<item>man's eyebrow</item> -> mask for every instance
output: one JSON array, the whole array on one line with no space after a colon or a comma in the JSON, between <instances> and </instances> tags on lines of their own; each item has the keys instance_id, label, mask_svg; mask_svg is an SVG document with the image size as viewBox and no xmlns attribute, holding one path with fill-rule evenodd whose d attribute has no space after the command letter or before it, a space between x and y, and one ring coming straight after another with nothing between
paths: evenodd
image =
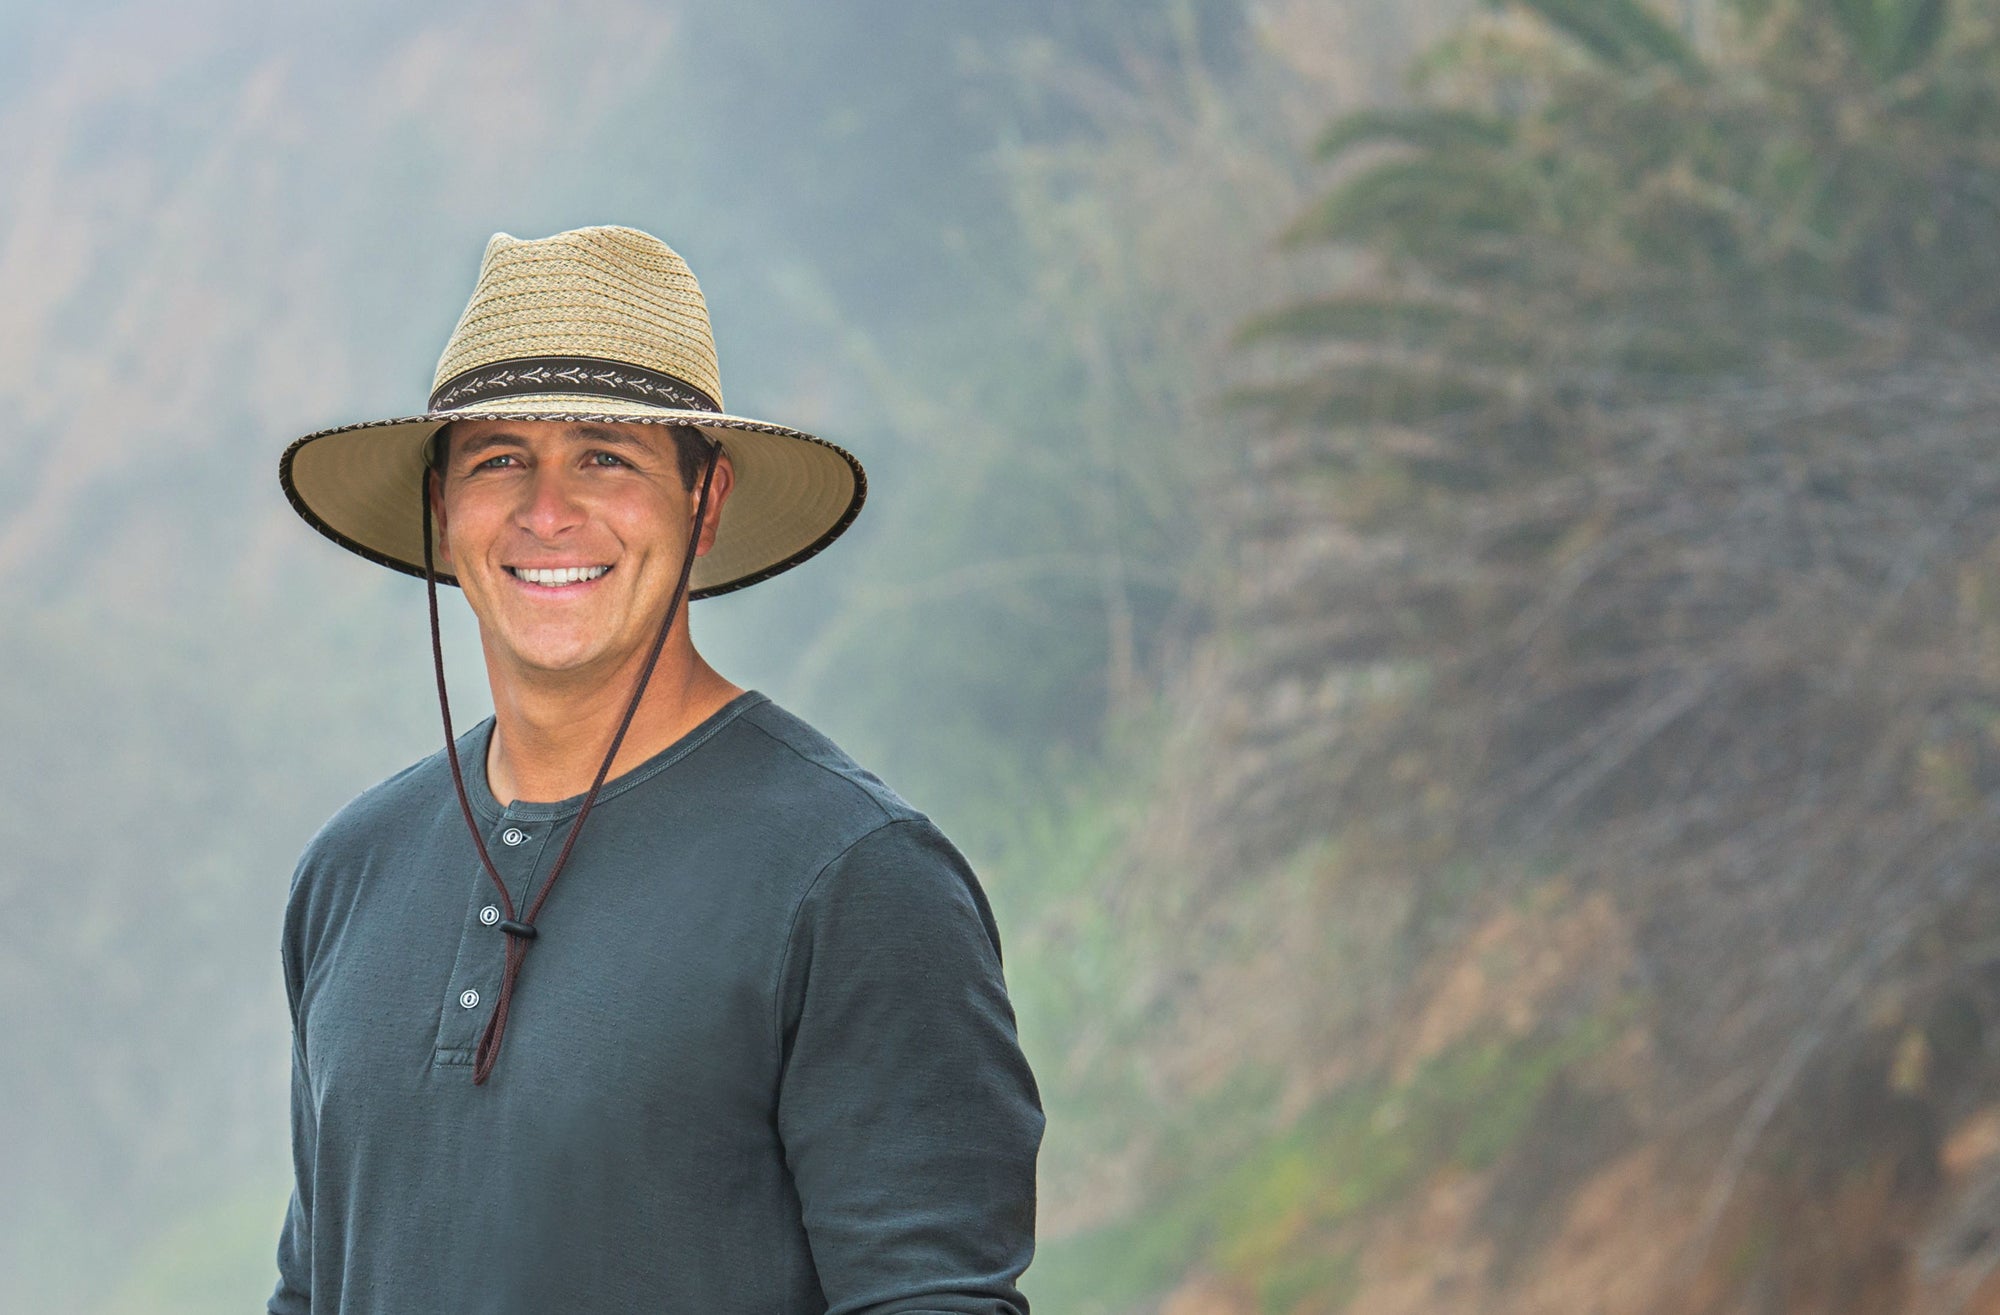
<instances>
[{"instance_id":1,"label":"man's eyebrow","mask_svg":"<svg viewBox=\"0 0 2000 1315\"><path fill-rule=\"evenodd\" d=\"M640 438L627 432L593 424L581 424L569 434L572 439L648 452L654 451L652 445Z\"/></svg>"},{"instance_id":2,"label":"man's eyebrow","mask_svg":"<svg viewBox=\"0 0 2000 1315\"><path fill-rule=\"evenodd\" d=\"M509 446L518 448L525 446L525 441L518 433L502 430L466 438L456 439L451 446L452 455L459 457L467 457L498 447Z\"/></svg>"}]
</instances>

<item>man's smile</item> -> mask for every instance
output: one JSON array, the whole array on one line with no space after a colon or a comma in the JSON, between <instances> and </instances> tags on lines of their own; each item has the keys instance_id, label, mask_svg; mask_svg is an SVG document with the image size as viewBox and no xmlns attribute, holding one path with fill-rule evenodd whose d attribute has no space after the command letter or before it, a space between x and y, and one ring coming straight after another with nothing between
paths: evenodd
<instances>
[{"instance_id":1,"label":"man's smile","mask_svg":"<svg viewBox=\"0 0 2000 1315\"><path fill-rule=\"evenodd\" d=\"M544 568L513 566L503 568L512 576L528 584L543 588L560 588L593 582L601 578L613 568L608 565L593 565Z\"/></svg>"}]
</instances>

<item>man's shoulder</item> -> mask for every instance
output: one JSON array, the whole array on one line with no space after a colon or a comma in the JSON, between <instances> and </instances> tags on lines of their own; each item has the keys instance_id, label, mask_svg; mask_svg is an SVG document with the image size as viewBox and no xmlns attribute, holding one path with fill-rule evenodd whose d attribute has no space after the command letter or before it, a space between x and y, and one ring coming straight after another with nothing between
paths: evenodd
<instances>
[{"instance_id":1,"label":"man's shoulder","mask_svg":"<svg viewBox=\"0 0 2000 1315\"><path fill-rule=\"evenodd\" d=\"M315 860L365 850L405 833L412 825L433 825L441 800L453 799L445 751L441 748L361 791L333 814L308 841L302 857L302 866ZM469 731L460 741L461 756L466 752L465 741L475 733Z\"/></svg>"},{"instance_id":2,"label":"man's shoulder","mask_svg":"<svg viewBox=\"0 0 2000 1315\"><path fill-rule=\"evenodd\" d=\"M734 814L744 827L731 833L748 847L776 858L771 870L789 874L782 886L796 911L819 896L860 907L878 901L896 917L913 916L919 906L974 908L997 942L984 896L968 862L928 814L918 808L811 723L772 702L762 701L743 714L737 752L753 763L755 804ZM727 772L711 783L724 790L738 790L746 781Z\"/></svg>"},{"instance_id":3,"label":"man's shoulder","mask_svg":"<svg viewBox=\"0 0 2000 1315\"><path fill-rule=\"evenodd\" d=\"M766 697L745 710L739 720L765 773L771 777L771 787L802 803L808 803L828 822L842 821L861 831L892 821L924 818L924 814L813 724Z\"/></svg>"}]
</instances>

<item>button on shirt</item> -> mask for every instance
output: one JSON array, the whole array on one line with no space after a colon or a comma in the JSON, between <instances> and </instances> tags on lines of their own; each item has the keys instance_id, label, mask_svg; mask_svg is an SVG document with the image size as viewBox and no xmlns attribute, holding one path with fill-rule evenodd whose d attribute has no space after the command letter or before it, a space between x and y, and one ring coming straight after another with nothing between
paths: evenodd
<instances>
[{"instance_id":1,"label":"button on shirt","mask_svg":"<svg viewBox=\"0 0 2000 1315\"><path fill-rule=\"evenodd\" d=\"M1036 1083L1019 1049L992 913L971 868L935 825L805 722L748 690L652 759L606 785L548 903L512 995L505 1045L486 1084L472 1085L473 1055L499 995L506 941L495 891L466 833L442 752L364 793L322 828L301 858L285 916L281 956L294 1027L292 1113L296 1189L279 1240L275 1315L679 1311L718 1315L1026 1314L1017 1281L1033 1255L1036 1159L1044 1124ZM465 783L492 857L518 910L527 907L560 850L582 799L501 808L475 769ZM483 764L491 720L460 737L462 762Z\"/></svg>"}]
</instances>

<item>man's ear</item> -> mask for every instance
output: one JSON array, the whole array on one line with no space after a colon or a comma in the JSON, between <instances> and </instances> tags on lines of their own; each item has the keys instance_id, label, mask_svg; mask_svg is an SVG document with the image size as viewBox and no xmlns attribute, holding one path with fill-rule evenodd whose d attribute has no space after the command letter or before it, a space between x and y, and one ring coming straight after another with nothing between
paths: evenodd
<instances>
[{"instance_id":1,"label":"man's ear","mask_svg":"<svg viewBox=\"0 0 2000 1315\"><path fill-rule=\"evenodd\" d=\"M733 486L733 466L726 453L717 455L715 469L710 483L707 509L703 527L696 546L696 557L710 552L718 532L724 503ZM699 487L695 493L699 500Z\"/></svg>"}]
</instances>

